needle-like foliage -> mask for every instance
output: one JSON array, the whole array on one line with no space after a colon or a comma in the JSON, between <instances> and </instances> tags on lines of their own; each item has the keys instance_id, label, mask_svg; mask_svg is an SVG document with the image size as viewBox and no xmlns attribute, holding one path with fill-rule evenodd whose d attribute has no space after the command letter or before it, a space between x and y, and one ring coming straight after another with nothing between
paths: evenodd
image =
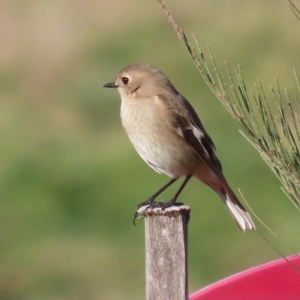
<instances>
[{"instance_id":1,"label":"needle-like foliage","mask_svg":"<svg viewBox=\"0 0 300 300\"><path fill-rule=\"evenodd\" d=\"M240 124L242 128L241 132L246 139L256 148L264 160L280 180L283 190L298 210L300 210L300 121L298 112L300 107L300 83L295 69L294 68L295 85L292 85L290 90L281 89L278 78L275 87L269 86L270 91L267 94L259 79L251 90L244 80L241 68L237 67L232 73L225 62L225 67L228 76L225 81L221 76L216 63L213 57L211 49L208 46L208 52L210 57L208 61L198 43L197 38L193 35L196 51L182 29L175 21L171 13L162 0L158 0L178 36L183 42L195 64L210 89L231 114ZM296 16L300 21L300 12L292 2L288 1L289 5Z\"/></svg>"},{"instance_id":2,"label":"needle-like foliage","mask_svg":"<svg viewBox=\"0 0 300 300\"><path fill-rule=\"evenodd\" d=\"M288 3L291 9L298 20L300 20L300 11L295 5L292 1L288 0Z\"/></svg>"}]
</instances>

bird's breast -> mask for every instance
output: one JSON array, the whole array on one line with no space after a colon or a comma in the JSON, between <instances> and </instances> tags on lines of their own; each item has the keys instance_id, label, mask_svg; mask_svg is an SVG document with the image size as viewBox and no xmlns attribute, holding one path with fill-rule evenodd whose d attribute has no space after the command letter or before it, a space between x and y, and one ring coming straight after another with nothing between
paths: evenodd
<instances>
[{"instance_id":1,"label":"bird's breast","mask_svg":"<svg viewBox=\"0 0 300 300\"><path fill-rule=\"evenodd\" d=\"M172 116L166 107L161 103L155 100L151 101L140 99L134 102L128 103L122 100L121 111L121 117L123 126L128 135L130 140L138 153L153 169L160 173L164 173L172 177L180 177L193 173L195 162L198 158L191 146L183 139L173 125Z\"/></svg>"}]
</instances>

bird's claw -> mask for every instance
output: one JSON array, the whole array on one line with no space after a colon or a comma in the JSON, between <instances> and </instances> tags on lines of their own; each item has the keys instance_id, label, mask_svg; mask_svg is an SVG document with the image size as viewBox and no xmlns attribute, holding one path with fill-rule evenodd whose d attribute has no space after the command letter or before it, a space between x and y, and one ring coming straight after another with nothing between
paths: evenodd
<instances>
[{"instance_id":1,"label":"bird's claw","mask_svg":"<svg viewBox=\"0 0 300 300\"><path fill-rule=\"evenodd\" d=\"M138 217L138 212L140 208L144 206L148 206L148 208L152 208L156 207L157 202L153 201L155 200L149 199L144 202L143 202L138 205L133 217L133 222L134 226L136 226L135 222Z\"/></svg>"},{"instance_id":2,"label":"bird's claw","mask_svg":"<svg viewBox=\"0 0 300 300\"><path fill-rule=\"evenodd\" d=\"M183 205L183 203L176 203L173 198L170 201L166 202L155 202L154 200L148 199L148 200L138 205L133 217L133 223L135 227L136 225L135 221L137 220L139 212L138 212L140 208L144 206L148 206L146 209L146 210L156 208L160 208L163 210L164 210L169 207Z\"/></svg>"}]
</instances>

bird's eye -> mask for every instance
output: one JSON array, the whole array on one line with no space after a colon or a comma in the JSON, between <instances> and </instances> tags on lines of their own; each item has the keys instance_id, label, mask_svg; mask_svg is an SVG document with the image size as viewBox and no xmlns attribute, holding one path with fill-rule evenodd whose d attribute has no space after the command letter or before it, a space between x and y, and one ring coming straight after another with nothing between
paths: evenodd
<instances>
[{"instance_id":1,"label":"bird's eye","mask_svg":"<svg viewBox=\"0 0 300 300\"><path fill-rule=\"evenodd\" d=\"M129 78L127 77L123 77L121 80L124 85L126 86L128 84L129 80Z\"/></svg>"}]
</instances>

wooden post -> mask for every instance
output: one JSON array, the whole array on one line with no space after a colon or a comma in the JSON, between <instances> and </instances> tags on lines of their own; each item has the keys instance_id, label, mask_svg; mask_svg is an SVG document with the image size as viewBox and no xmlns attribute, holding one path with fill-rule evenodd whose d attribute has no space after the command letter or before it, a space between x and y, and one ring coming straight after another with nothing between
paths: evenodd
<instances>
[{"instance_id":1,"label":"wooden post","mask_svg":"<svg viewBox=\"0 0 300 300\"><path fill-rule=\"evenodd\" d=\"M146 300L184 300L188 299L187 247L187 224L189 219L190 207L183 205L168 207L164 210L157 208L152 209L146 206L139 208L138 213L145 217L146 265Z\"/></svg>"}]
</instances>

